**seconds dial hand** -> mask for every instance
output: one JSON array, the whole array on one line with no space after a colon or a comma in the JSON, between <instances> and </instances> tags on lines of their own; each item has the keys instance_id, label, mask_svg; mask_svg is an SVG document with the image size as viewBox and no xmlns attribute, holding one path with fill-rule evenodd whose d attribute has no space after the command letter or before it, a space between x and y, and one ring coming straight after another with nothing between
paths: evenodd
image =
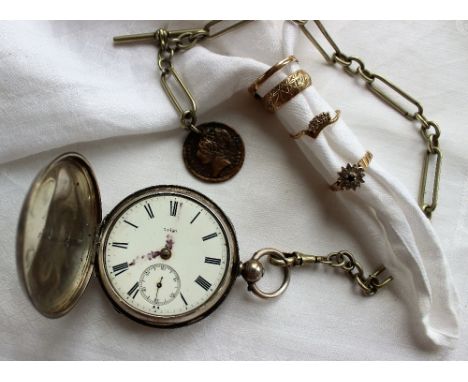
<instances>
[{"instance_id":1,"label":"seconds dial hand","mask_svg":"<svg viewBox=\"0 0 468 382\"><path fill-rule=\"evenodd\" d=\"M162 276L160 281L156 284L157 287L155 299L155 302L157 302L157 299L159 291L162 286L162 284L163 276Z\"/></svg>"}]
</instances>

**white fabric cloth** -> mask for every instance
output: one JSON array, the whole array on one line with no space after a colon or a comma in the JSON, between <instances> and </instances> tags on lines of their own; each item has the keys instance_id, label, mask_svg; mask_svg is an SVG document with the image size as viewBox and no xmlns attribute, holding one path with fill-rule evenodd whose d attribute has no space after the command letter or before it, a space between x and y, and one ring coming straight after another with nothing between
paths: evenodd
<instances>
[{"instance_id":1,"label":"white fabric cloth","mask_svg":"<svg viewBox=\"0 0 468 382\"><path fill-rule=\"evenodd\" d=\"M177 116L159 85L154 46L112 47L110 36L152 30L163 24L152 22L79 22L57 23L8 22L0 24L0 127L1 227L3 233L0 262L7 275L0 283L2 297L0 333L4 339L0 351L3 358L30 359L388 359L465 358L468 350L463 340L450 354L431 346L452 344L457 335L454 292L442 252L443 247L461 293L462 307L466 306L466 287L462 282L466 267L464 235L468 232L466 197L468 190L466 154L462 144L466 132L452 128L468 116L462 108L468 97L461 84L467 79L466 31L455 23L329 23L331 31L346 51L366 58L370 67L388 76L422 99L428 114L442 125L445 156L440 204L432 222L443 241L439 244L431 224L424 219L415 204L423 145L416 129L370 97L338 70L326 67L308 42L283 22L257 22L184 53L175 60L176 67L188 83L200 106L200 121L217 120L233 125L245 139L247 154L244 168L230 183L208 186L189 177L179 155L185 134L177 128ZM115 314L94 280L76 309L60 320L47 320L36 313L18 287L14 257L15 226L22 200L36 172L60 152L72 149L84 153L95 167L102 194L104 213L129 193L148 185L170 183L194 187L217 201L236 224L242 259L247 259L253 251L266 246L324 254L345 247L354 253L368 269L383 262L396 279L391 287L371 299L363 299L342 275L322 269L294 270L291 288L278 302L264 303L247 296L240 281L219 311L197 325L171 331L142 328ZM293 51L313 78L315 85L272 117L262 110L246 92L247 87L262 71ZM353 194L330 193L325 186L333 182L341 164L358 160L367 147L375 154L364 188ZM340 108L343 119L315 141L303 139L298 143L309 159L321 158L325 166L311 167L283 129L296 131L316 113ZM456 62L428 53L424 48L438 46L458 54ZM391 40L396 28L403 38ZM417 41L421 50L413 51L411 43ZM455 72L460 81L446 81ZM389 43L383 48L378 42L387 37ZM365 201L375 212L361 208ZM427 89L429 75L435 86Z\"/></svg>"},{"instance_id":2,"label":"white fabric cloth","mask_svg":"<svg viewBox=\"0 0 468 382\"><path fill-rule=\"evenodd\" d=\"M372 260L385 264L392 275L395 275L395 292L404 299L423 327L425 334L435 345L446 346L454 346L458 337L458 301L445 258L436 235L430 223L419 207L415 199L398 180L377 164L378 158L374 158L366 172L365 183L357 192L343 191L336 194L338 199L349 212L362 238L379 238L373 241ZM328 184L333 184L337 178L337 171L347 163L357 163L366 151L342 117L333 126L324 130L315 140L304 138L297 142L309 161L320 173ZM279 118L290 133L294 133L307 127L310 120L321 112L328 112L333 115L334 111L319 94L315 87L309 87L277 111ZM284 33L284 57L294 53L296 44L301 32L290 23L286 23ZM292 63L282 72L283 77L299 68L298 63Z\"/></svg>"}]
</instances>

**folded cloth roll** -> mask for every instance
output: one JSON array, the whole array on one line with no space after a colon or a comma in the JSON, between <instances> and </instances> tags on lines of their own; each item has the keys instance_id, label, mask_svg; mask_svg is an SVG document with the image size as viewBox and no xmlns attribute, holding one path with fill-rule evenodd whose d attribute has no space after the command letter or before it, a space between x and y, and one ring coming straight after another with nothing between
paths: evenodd
<instances>
[{"instance_id":1,"label":"folded cloth roll","mask_svg":"<svg viewBox=\"0 0 468 382\"><path fill-rule=\"evenodd\" d=\"M336 123L325 128L316 139L305 137L296 141L299 147L312 166L316 168L329 184L333 184L337 179L337 172L348 163L357 163L368 149L375 155L373 161L366 170L365 183L355 191L341 191L335 193L336 197L351 214L362 231L362 237L379 237L373 243L373 255L383 263L394 277L393 290L406 301L416 316L425 334L435 345L446 346L453 346L458 338L458 301L445 259L438 239L429 221L420 209L415 199L398 180L385 171L378 161L378 148L365 148L361 144L353 132L341 117ZM290 135L306 128L313 117L323 112L334 114L334 110L320 95L315 87L311 86L305 89L275 112ZM284 57L293 54L299 31L293 25L286 23L284 27ZM287 66L279 76L285 77L300 68L298 63L294 62Z\"/></svg>"}]
</instances>

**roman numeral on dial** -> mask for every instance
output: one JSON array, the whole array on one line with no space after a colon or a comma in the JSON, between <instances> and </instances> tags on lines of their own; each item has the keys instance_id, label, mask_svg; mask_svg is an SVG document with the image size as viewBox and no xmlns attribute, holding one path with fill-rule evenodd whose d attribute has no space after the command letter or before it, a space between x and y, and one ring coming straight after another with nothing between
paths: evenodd
<instances>
[{"instance_id":1,"label":"roman numeral on dial","mask_svg":"<svg viewBox=\"0 0 468 382\"><path fill-rule=\"evenodd\" d=\"M205 241L209 240L218 236L218 235L215 231L215 233L210 234L203 237L202 238L203 241Z\"/></svg>"},{"instance_id":2,"label":"roman numeral on dial","mask_svg":"<svg viewBox=\"0 0 468 382\"><path fill-rule=\"evenodd\" d=\"M138 227L138 226L126 220L124 220L124 222L133 227L137 229Z\"/></svg>"},{"instance_id":3,"label":"roman numeral on dial","mask_svg":"<svg viewBox=\"0 0 468 382\"><path fill-rule=\"evenodd\" d=\"M128 249L128 243L118 242L113 242L111 245L114 247L124 249Z\"/></svg>"},{"instance_id":4,"label":"roman numeral on dial","mask_svg":"<svg viewBox=\"0 0 468 382\"><path fill-rule=\"evenodd\" d=\"M206 291L210 288L212 284L202 277L202 276L198 276L194 283L196 283L200 286Z\"/></svg>"},{"instance_id":5,"label":"roman numeral on dial","mask_svg":"<svg viewBox=\"0 0 468 382\"><path fill-rule=\"evenodd\" d=\"M197 219L201 212L200 210L193 218L190 223L190 224L194 224L192 223Z\"/></svg>"},{"instance_id":6,"label":"roman numeral on dial","mask_svg":"<svg viewBox=\"0 0 468 382\"><path fill-rule=\"evenodd\" d=\"M116 276L118 276L119 275L127 270L129 266L127 262L113 266L112 268L115 275Z\"/></svg>"},{"instance_id":7,"label":"roman numeral on dial","mask_svg":"<svg viewBox=\"0 0 468 382\"><path fill-rule=\"evenodd\" d=\"M170 201L170 216L174 216L174 218L177 214L178 204L180 202L176 201Z\"/></svg>"},{"instance_id":8,"label":"roman numeral on dial","mask_svg":"<svg viewBox=\"0 0 468 382\"><path fill-rule=\"evenodd\" d=\"M139 284L137 281L127 293L127 295L132 297L132 299L136 299L135 298L139 291Z\"/></svg>"},{"instance_id":9,"label":"roman numeral on dial","mask_svg":"<svg viewBox=\"0 0 468 382\"><path fill-rule=\"evenodd\" d=\"M221 259L217 258L205 257L205 263L219 265L221 264Z\"/></svg>"},{"instance_id":10,"label":"roman numeral on dial","mask_svg":"<svg viewBox=\"0 0 468 382\"><path fill-rule=\"evenodd\" d=\"M180 294L181 298L186 306L188 305L188 304L185 298L181 292Z\"/></svg>"},{"instance_id":11,"label":"roman numeral on dial","mask_svg":"<svg viewBox=\"0 0 468 382\"><path fill-rule=\"evenodd\" d=\"M145 209L150 218L152 219L154 218L154 214L150 204L148 203L147 202L144 206Z\"/></svg>"}]
</instances>

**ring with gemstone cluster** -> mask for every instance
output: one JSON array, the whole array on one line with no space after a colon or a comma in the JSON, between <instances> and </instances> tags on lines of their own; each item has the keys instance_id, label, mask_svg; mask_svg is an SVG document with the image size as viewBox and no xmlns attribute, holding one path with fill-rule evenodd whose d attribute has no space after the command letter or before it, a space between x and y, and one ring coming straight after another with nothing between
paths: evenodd
<instances>
[{"instance_id":1,"label":"ring with gemstone cluster","mask_svg":"<svg viewBox=\"0 0 468 382\"><path fill-rule=\"evenodd\" d=\"M331 190L336 191L351 190L356 190L363 183L365 183L364 179L365 175L365 169L368 168L373 156L371 152L367 151L363 157L355 164L346 163L348 164L344 167L341 167L341 171L338 174L338 178L336 182L331 185Z\"/></svg>"}]
</instances>

